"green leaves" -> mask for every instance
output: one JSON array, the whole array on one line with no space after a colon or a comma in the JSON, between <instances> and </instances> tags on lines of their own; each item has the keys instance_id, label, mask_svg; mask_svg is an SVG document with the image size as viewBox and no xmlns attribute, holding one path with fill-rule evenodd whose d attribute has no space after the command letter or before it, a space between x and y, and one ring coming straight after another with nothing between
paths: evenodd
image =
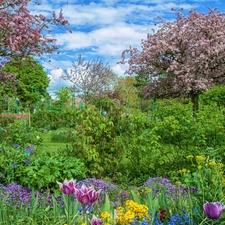
<instances>
[{"instance_id":1,"label":"green leaves","mask_svg":"<svg viewBox=\"0 0 225 225\"><path fill-rule=\"evenodd\" d=\"M25 168L23 173L27 175L21 178L21 183L29 187L34 187L35 189L50 188L55 191L59 191L56 182L62 179L62 177L67 177L68 179L75 178L78 180L85 178L85 169L83 163L78 159L64 156L56 155L52 156L46 155L37 156L31 160L30 165Z\"/></svg>"}]
</instances>

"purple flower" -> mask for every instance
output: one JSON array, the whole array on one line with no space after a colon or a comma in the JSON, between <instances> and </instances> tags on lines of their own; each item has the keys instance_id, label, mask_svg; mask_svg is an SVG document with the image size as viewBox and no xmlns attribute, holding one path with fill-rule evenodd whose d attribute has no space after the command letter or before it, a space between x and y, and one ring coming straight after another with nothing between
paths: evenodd
<instances>
[{"instance_id":1,"label":"purple flower","mask_svg":"<svg viewBox=\"0 0 225 225\"><path fill-rule=\"evenodd\" d=\"M76 181L72 179L71 179L69 182L66 178L63 183L57 182L58 186L59 185L61 190L64 194L71 195L75 193Z\"/></svg>"},{"instance_id":2,"label":"purple flower","mask_svg":"<svg viewBox=\"0 0 225 225\"><path fill-rule=\"evenodd\" d=\"M103 223L103 221L95 216L93 214L93 217L91 221L91 225L102 225Z\"/></svg>"},{"instance_id":3,"label":"purple flower","mask_svg":"<svg viewBox=\"0 0 225 225\"><path fill-rule=\"evenodd\" d=\"M5 174L3 174L2 173L1 178L5 178Z\"/></svg>"},{"instance_id":4,"label":"purple flower","mask_svg":"<svg viewBox=\"0 0 225 225\"><path fill-rule=\"evenodd\" d=\"M129 197L128 196L127 191L124 191L123 195L123 199L124 197L125 199Z\"/></svg>"},{"instance_id":5,"label":"purple flower","mask_svg":"<svg viewBox=\"0 0 225 225\"><path fill-rule=\"evenodd\" d=\"M221 215L222 212L225 208L220 202L217 202L211 203L208 202L204 204L203 207L205 215L210 219L219 219Z\"/></svg>"},{"instance_id":6,"label":"purple flower","mask_svg":"<svg viewBox=\"0 0 225 225\"><path fill-rule=\"evenodd\" d=\"M78 201L84 205L89 204L87 203L92 203L96 202L98 198L101 191L102 190L100 190L96 192L93 186L89 187L85 187L87 186L83 184L80 189L75 188L76 197Z\"/></svg>"},{"instance_id":7,"label":"purple flower","mask_svg":"<svg viewBox=\"0 0 225 225\"><path fill-rule=\"evenodd\" d=\"M34 146L35 145L31 144L30 145L26 147L25 152L26 152L30 153L34 151Z\"/></svg>"}]
</instances>

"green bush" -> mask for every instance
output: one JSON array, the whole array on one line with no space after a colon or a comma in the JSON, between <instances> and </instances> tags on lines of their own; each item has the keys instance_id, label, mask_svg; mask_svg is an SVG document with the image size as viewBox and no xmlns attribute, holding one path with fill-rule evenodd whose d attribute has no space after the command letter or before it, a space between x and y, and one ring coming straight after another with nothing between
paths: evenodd
<instances>
[{"instance_id":1,"label":"green bush","mask_svg":"<svg viewBox=\"0 0 225 225\"><path fill-rule=\"evenodd\" d=\"M35 112L37 113L31 115L31 124L33 127L40 128L44 128L50 130L55 130L61 127L69 127L71 128L76 126L77 111L73 110L60 111L48 110L44 110L40 111Z\"/></svg>"},{"instance_id":2,"label":"green bush","mask_svg":"<svg viewBox=\"0 0 225 225\"><path fill-rule=\"evenodd\" d=\"M33 127L30 127L23 123L25 122L21 120L17 120L9 124L5 129L6 131L5 138L4 140L11 145L15 144L24 145L26 146L28 144L39 144L43 141L42 140L40 136L40 132L36 131Z\"/></svg>"},{"instance_id":3,"label":"green bush","mask_svg":"<svg viewBox=\"0 0 225 225\"><path fill-rule=\"evenodd\" d=\"M200 96L200 100L202 104L206 105L215 104L221 108L223 108L225 105L225 86L214 86L214 87L204 93Z\"/></svg>"},{"instance_id":4,"label":"green bush","mask_svg":"<svg viewBox=\"0 0 225 225\"><path fill-rule=\"evenodd\" d=\"M74 140L75 136L77 132L73 129L69 128L59 128L61 129L53 130L51 133L51 141L56 142L61 142L68 143L70 141Z\"/></svg>"},{"instance_id":5,"label":"green bush","mask_svg":"<svg viewBox=\"0 0 225 225\"><path fill-rule=\"evenodd\" d=\"M46 154L41 156L35 155L30 159L30 164L24 168L24 176L20 178L20 184L21 184L30 188L34 188L38 190L45 188L51 189L52 191L57 192L59 189L56 181L61 181L65 179L65 178L70 179L74 178L78 181L86 178L85 169L84 164L78 159L74 157L68 157L57 154L53 155Z\"/></svg>"},{"instance_id":6,"label":"green bush","mask_svg":"<svg viewBox=\"0 0 225 225\"><path fill-rule=\"evenodd\" d=\"M19 183L21 178L24 176L24 169L26 168L27 164L28 156L25 155L25 150L24 146L15 145L17 146L11 146L5 142L3 142L0 146L0 175L1 183L5 183L7 184L11 182L17 182Z\"/></svg>"}]
</instances>

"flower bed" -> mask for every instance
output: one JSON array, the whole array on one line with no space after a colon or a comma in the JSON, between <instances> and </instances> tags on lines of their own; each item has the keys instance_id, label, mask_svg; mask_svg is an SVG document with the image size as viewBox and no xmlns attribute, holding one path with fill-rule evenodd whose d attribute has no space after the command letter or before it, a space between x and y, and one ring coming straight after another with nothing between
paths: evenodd
<instances>
[{"instance_id":1,"label":"flower bed","mask_svg":"<svg viewBox=\"0 0 225 225\"><path fill-rule=\"evenodd\" d=\"M18 224L18 220L22 224L29 220L33 220L33 224L65 224L72 225L76 224L107 225L111 224L124 225L145 225L149 224L156 225L161 225L165 224L172 225L180 225L191 224L195 225L218 224L222 221L222 213L225 208L221 203L206 203L201 206L194 205L196 190L191 190L184 192L180 186L173 185L168 179L158 177L156 178L150 178L140 187L135 191L132 189L125 191L115 185L104 181L93 178L86 179L77 183L73 179L69 181L65 180L63 183L59 182L58 183L63 195L56 195L47 190L33 191L27 188L14 183L7 185L0 185L1 200L0 205L0 222L6 221L10 224Z\"/></svg>"}]
</instances>

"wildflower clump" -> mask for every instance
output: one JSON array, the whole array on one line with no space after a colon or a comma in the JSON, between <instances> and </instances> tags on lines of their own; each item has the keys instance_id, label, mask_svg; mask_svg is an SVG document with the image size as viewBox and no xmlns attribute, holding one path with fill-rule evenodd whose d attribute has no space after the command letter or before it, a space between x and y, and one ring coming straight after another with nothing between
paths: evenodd
<instances>
[{"instance_id":1,"label":"wildflower clump","mask_svg":"<svg viewBox=\"0 0 225 225\"><path fill-rule=\"evenodd\" d=\"M178 171L178 173L181 177L182 182L182 186L190 189L195 188L197 188L197 195L195 195L199 204L199 206L202 205L202 201L205 201L212 202L216 199L221 199L225 196L223 194L225 190L224 186L225 182L224 169L224 164L220 162L216 162L213 158L213 160L208 156L204 156L198 155L192 157L188 156L187 159L191 160L191 169L190 173L189 170L184 168L184 169Z\"/></svg>"},{"instance_id":2,"label":"wildflower clump","mask_svg":"<svg viewBox=\"0 0 225 225\"><path fill-rule=\"evenodd\" d=\"M148 221L150 219L149 217L148 208L146 205L140 204L131 200L127 200L126 203L126 209L123 207L117 207L116 212L117 215L116 220L116 224L127 225L133 222L139 221L138 222L144 221Z\"/></svg>"}]
</instances>

